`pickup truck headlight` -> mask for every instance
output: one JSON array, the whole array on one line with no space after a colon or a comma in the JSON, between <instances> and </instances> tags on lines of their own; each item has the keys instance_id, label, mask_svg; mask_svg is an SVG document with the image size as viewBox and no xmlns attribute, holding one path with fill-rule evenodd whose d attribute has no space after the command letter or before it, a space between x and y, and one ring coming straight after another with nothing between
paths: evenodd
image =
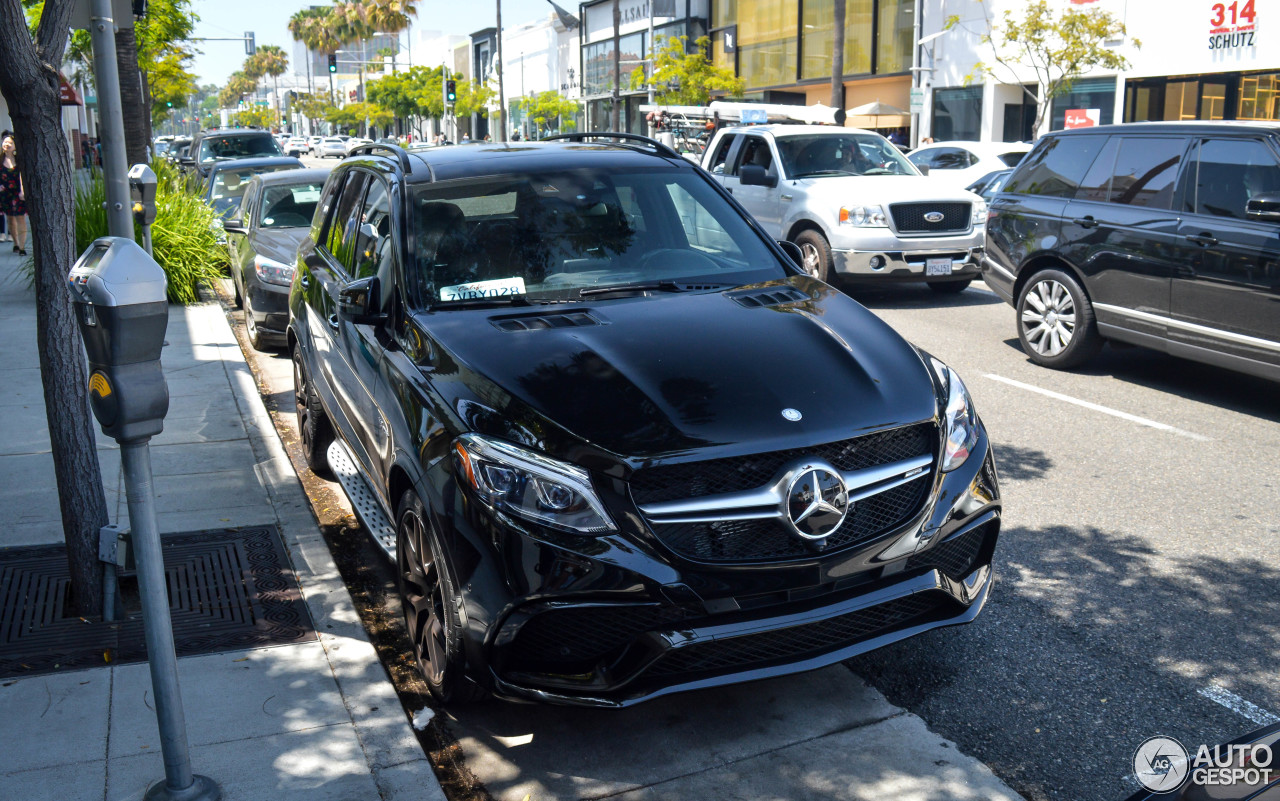
<instances>
[{"instance_id":1,"label":"pickup truck headlight","mask_svg":"<svg viewBox=\"0 0 1280 801\"><path fill-rule=\"evenodd\" d=\"M856 227L887 227L887 216L882 206L876 205L869 205L865 206L842 206L839 210L838 217L840 225Z\"/></svg>"},{"instance_id":2,"label":"pickup truck headlight","mask_svg":"<svg viewBox=\"0 0 1280 801\"><path fill-rule=\"evenodd\" d=\"M254 266L258 279L264 283L285 286L291 285L294 276L295 266L279 262L257 254L254 259Z\"/></svg>"},{"instance_id":3,"label":"pickup truck headlight","mask_svg":"<svg viewBox=\"0 0 1280 801\"><path fill-rule=\"evenodd\" d=\"M978 438L978 419L973 403L965 385L956 371L932 357L931 364L947 393L947 404L943 414L946 435L941 470L947 472L960 467L967 459Z\"/></svg>"},{"instance_id":4,"label":"pickup truck headlight","mask_svg":"<svg viewBox=\"0 0 1280 801\"><path fill-rule=\"evenodd\" d=\"M973 203L971 217L971 223L973 226L984 225L987 219L987 205L985 201L979 198Z\"/></svg>"},{"instance_id":5,"label":"pickup truck headlight","mask_svg":"<svg viewBox=\"0 0 1280 801\"><path fill-rule=\"evenodd\" d=\"M474 490L479 499L489 507L573 533L592 535L615 531L616 527L594 490L589 474L584 469L508 443L473 434L464 434L454 442L454 461L458 480Z\"/></svg>"}]
</instances>

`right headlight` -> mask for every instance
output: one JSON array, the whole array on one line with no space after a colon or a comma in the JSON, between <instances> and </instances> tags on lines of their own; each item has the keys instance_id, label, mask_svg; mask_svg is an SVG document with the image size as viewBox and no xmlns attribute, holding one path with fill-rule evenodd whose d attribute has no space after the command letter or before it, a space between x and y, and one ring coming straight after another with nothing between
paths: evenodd
<instances>
[{"instance_id":1,"label":"right headlight","mask_svg":"<svg viewBox=\"0 0 1280 801\"><path fill-rule=\"evenodd\" d=\"M590 476L584 469L509 443L473 434L463 434L454 443L454 463L459 481L468 485L484 503L492 508L573 533L593 535L615 531L616 527L594 490Z\"/></svg>"},{"instance_id":2,"label":"right headlight","mask_svg":"<svg viewBox=\"0 0 1280 801\"><path fill-rule=\"evenodd\" d=\"M862 227L888 227L887 216L883 207L879 205L852 205L839 208L838 217L839 224L843 226Z\"/></svg>"},{"instance_id":3,"label":"right headlight","mask_svg":"<svg viewBox=\"0 0 1280 801\"><path fill-rule=\"evenodd\" d=\"M931 364L947 393L947 403L944 413L945 439L941 470L947 472L958 468L966 461L978 439L979 427L977 415L971 398L965 385L956 371L931 356Z\"/></svg>"}]
</instances>

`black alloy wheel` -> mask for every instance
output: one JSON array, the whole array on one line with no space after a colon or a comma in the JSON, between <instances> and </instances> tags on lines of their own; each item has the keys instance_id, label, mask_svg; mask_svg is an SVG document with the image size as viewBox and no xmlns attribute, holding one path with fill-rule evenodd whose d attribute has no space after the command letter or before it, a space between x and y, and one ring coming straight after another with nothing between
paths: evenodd
<instances>
[{"instance_id":1,"label":"black alloy wheel","mask_svg":"<svg viewBox=\"0 0 1280 801\"><path fill-rule=\"evenodd\" d=\"M301 346L295 342L291 352L295 389L295 408L297 416L297 426L303 454L309 468L317 475L328 475L330 471L327 456L327 451L334 438L332 427L311 384L302 360Z\"/></svg>"},{"instance_id":2,"label":"black alloy wheel","mask_svg":"<svg viewBox=\"0 0 1280 801\"><path fill-rule=\"evenodd\" d=\"M484 698L485 692L465 676L465 658L463 654L459 600L442 549L428 523L423 505L415 491L409 489L401 498L397 514L397 582L408 633L420 673L433 696L442 704L464 704Z\"/></svg>"},{"instance_id":3,"label":"black alloy wheel","mask_svg":"<svg viewBox=\"0 0 1280 801\"><path fill-rule=\"evenodd\" d=\"M832 258L830 245L822 233L814 230L804 230L794 238L795 244L799 246L803 257L801 267L810 275L822 281L828 281L829 277Z\"/></svg>"}]
</instances>

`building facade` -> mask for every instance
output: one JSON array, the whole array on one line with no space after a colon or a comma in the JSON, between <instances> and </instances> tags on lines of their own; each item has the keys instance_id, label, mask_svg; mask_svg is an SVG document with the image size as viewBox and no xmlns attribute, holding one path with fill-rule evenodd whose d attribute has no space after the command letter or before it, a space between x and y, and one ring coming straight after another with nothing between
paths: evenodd
<instances>
[{"instance_id":1,"label":"building facade","mask_svg":"<svg viewBox=\"0 0 1280 801\"><path fill-rule=\"evenodd\" d=\"M992 61L992 50L980 40L991 18L999 19L1006 8L1019 16L1022 5L1014 0L924 0L921 58L925 102L920 121L920 135L946 139L1017 141L1034 139L1041 132L1079 125L1172 120L1280 120L1280 37L1269 33L1267 15L1280 19L1280 6L1255 0L1227 5L1185 0L1059 0L1059 6L1105 10L1125 22L1126 35L1104 43L1130 62L1123 71L1100 70L1080 77L1067 93L1049 101L1040 131L1033 129L1039 94L1030 71L1012 70L996 79L970 82L975 63ZM959 15L960 22L947 29L945 21L950 14Z\"/></svg>"},{"instance_id":2,"label":"building facade","mask_svg":"<svg viewBox=\"0 0 1280 801\"><path fill-rule=\"evenodd\" d=\"M502 60L504 64L505 88L508 110L508 124L513 132L518 130L524 138L535 138L546 133L524 112L521 100L549 91L557 92L567 99L576 100L581 97L578 56L580 45L580 26L576 19L551 13L542 19L504 29ZM579 120L575 118L573 127L579 127Z\"/></svg>"}]
</instances>

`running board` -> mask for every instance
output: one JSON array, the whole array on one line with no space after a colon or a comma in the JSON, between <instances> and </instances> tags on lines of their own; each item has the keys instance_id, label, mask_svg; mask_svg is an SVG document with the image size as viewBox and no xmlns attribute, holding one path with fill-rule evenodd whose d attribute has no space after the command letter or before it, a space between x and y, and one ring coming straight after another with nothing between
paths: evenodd
<instances>
[{"instance_id":1,"label":"running board","mask_svg":"<svg viewBox=\"0 0 1280 801\"><path fill-rule=\"evenodd\" d=\"M396 562L396 534L394 526L387 518L376 496L357 467L354 459L341 439L335 438L327 452L329 466L343 488L358 517L377 545L389 558L392 562Z\"/></svg>"}]
</instances>

